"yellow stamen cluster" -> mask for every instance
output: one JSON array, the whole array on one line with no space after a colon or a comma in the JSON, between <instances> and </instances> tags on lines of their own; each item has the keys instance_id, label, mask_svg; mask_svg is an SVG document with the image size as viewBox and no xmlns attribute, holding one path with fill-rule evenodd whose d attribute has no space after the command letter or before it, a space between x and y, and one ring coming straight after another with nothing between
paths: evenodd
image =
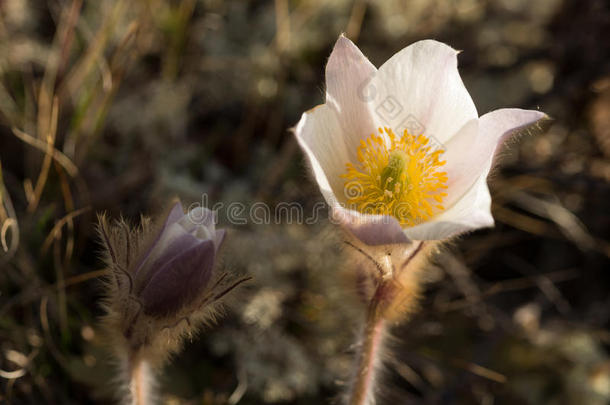
<instances>
[{"instance_id":1,"label":"yellow stamen cluster","mask_svg":"<svg viewBox=\"0 0 610 405\"><path fill-rule=\"evenodd\" d=\"M379 128L379 134L371 134L366 140L361 140L357 153L359 164L355 165L351 163L346 164L347 172L341 176L346 179L345 186L348 208L367 214L393 215L404 226L413 226L425 221L444 209L442 202L447 195L443 190L447 189L448 173L438 170L447 162L439 160L442 150L433 151L428 138L422 134L415 136L405 131L399 139L390 128Z\"/></svg>"}]
</instances>

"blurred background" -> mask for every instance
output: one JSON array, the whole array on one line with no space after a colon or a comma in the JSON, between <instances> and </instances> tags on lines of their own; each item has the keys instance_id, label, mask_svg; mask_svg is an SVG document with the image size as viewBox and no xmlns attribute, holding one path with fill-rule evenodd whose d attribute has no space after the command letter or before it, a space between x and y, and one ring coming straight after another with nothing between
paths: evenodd
<instances>
[{"instance_id":1,"label":"blurred background","mask_svg":"<svg viewBox=\"0 0 610 405\"><path fill-rule=\"evenodd\" d=\"M381 404L610 404L610 46L610 4L604 0L435 0L431 1L301 0L252 1L190 0L2 0L0 6L0 402L22 404L112 403L112 368L99 331L102 263L95 234L96 213L103 212L138 223L141 214L157 214L177 195L185 204L225 202L264 203L297 202L308 211L323 200L289 131L303 112L324 101L324 65L338 35L344 31L377 66L403 47L419 39L434 38L464 51L459 55L460 71L480 114L502 107L540 108L556 119L546 134L524 137L510 148L491 184L497 228L466 235L439 257L427 273L428 285L418 314L407 324L394 328L395 340L385 373ZM221 225L230 226L222 267L255 277L231 303L224 319L192 340L165 370L160 380L161 399L168 404L323 404L337 398L352 368L352 345L363 308L358 299L340 233L326 219L309 224L228 225L221 212Z\"/></svg>"}]
</instances>

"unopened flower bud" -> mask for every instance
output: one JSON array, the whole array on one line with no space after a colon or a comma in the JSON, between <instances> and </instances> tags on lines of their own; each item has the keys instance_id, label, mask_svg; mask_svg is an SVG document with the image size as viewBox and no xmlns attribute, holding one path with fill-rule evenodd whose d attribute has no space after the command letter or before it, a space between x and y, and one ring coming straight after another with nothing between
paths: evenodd
<instances>
[{"instance_id":1,"label":"unopened flower bud","mask_svg":"<svg viewBox=\"0 0 610 405\"><path fill-rule=\"evenodd\" d=\"M195 208L184 214L182 206L178 201L161 224L155 227L148 219L143 219L140 228L132 229L122 220L110 225L104 216L100 217L99 231L106 251L106 259L111 271L111 277L108 284L108 314L106 321L109 330L131 351L147 350L162 359L178 348L182 337L198 325L215 318L217 305L224 296L247 278L231 278L225 273L217 273L215 265L220 247L225 237L225 231L215 229L215 213L205 208Z\"/></svg>"},{"instance_id":2,"label":"unopened flower bud","mask_svg":"<svg viewBox=\"0 0 610 405\"><path fill-rule=\"evenodd\" d=\"M179 202L173 208L149 251L140 260L140 264L134 271L137 295L141 299L144 313L153 316L166 316L176 312L198 296L199 292L205 289L210 281L217 252L224 238L224 230L215 231L215 220L213 212L204 208L197 208L184 215Z\"/></svg>"}]
</instances>

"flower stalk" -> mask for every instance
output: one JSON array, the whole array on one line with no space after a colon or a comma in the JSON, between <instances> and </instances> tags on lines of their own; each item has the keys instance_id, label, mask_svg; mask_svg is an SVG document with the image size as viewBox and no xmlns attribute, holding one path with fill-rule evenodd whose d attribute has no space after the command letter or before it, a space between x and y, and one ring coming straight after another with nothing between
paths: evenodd
<instances>
[{"instance_id":1,"label":"flower stalk","mask_svg":"<svg viewBox=\"0 0 610 405\"><path fill-rule=\"evenodd\" d=\"M365 405L374 403L375 385L376 374L381 364L381 358L386 330L386 322L379 309L379 301L372 300L369 307L363 331L362 341L358 358L358 362L357 373L352 388L351 397L349 400L349 405Z\"/></svg>"},{"instance_id":2,"label":"flower stalk","mask_svg":"<svg viewBox=\"0 0 610 405\"><path fill-rule=\"evenodd\" d=\"M145 358L137 353L135 353L129 357L128 368L130 384L129 385L129 397L125 402L132 405L147 405L153 403L153 398L154 376L150 368L150 364L145 359Z\"/></svg>"},{"instance_id":3,"label":"flower stalk","mask_svg":"<svg viewBox=\"0 0 610 405\"><path fill-rule=\"evenodd\" d=\"M403 321L417 309L418 299L423 279L422 275L432 252L438 247L430 242L418 242L407 245L387 246L383 249L369 247L346 242L348 246L353 247L366 261L363 266L357 267L365 272L363 276L372 283L372 288L363 297L367 307L354 367L355 373L345 402L350 405L374 405L380 379L379 373L387 352L385 345L391 324Z\"/></svg>"}]
</instances>

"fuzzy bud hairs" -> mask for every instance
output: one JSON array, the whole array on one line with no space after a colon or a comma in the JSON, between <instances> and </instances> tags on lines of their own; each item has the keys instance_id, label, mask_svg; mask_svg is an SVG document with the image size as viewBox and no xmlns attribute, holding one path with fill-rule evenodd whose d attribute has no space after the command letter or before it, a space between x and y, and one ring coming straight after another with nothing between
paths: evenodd
<instances>
[{"instance_id":1,"label":"fuzzy bud hairs","mask_svg":"<svg viewBox=\"0 0 610 405\"><path fill-rule=\"evenodd\" d=\"M185 215L181 203L177 202L160 224L154 226L148 218L143 218L139 227L133 229L123 220L111 222L103 215L99 216L98 232L104 249L104 258L108 266L108 277L105 284L107 297L105 304L105 329L114 352L121 364L122 373L121 380L130 381L126 402L139 405L150 404L152 400L153 374L151 369L162 365L169 355L178 351L184 338L193 335L201 325L213 322L219 314L219 305L226 294L248 279L247 277L237 278L216 270L215 262L225 236L225 230L215 230L215 212L199 207L191 210Z\"/></svg>"}]
</instances>

